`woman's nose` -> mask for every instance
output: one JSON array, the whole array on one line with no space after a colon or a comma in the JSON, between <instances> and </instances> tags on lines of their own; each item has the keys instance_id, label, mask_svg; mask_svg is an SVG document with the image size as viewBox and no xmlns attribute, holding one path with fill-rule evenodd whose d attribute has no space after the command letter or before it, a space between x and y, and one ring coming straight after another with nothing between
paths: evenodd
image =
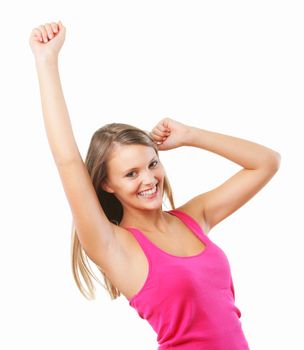
<instances>
[{"instance_id":1,"label":"woman's nose","mask_svg":"<svg viewBox=\"0 0 304 350\"><path fill-rule=\"evenodd\" d=\"M151 172L146 172L143 174L142 181L143 185L147 186L148 185L152 185L156 183L156 180L154 176Z\"/></svg>"}]
</instances>

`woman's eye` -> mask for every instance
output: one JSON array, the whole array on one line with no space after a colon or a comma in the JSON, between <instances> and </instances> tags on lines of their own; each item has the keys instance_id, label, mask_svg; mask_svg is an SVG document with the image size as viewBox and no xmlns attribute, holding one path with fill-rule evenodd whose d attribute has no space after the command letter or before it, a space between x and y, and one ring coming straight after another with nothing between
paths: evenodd
<instances>
[{"instance_id":1,"label":"woman's eye","mask_svg":"<svg viewBox=\"0 0 304 350\"><path fill-rule=\"evenodd\" d=\"M131 175L136 172L134 171L129 173L125 176L129 177L133 177L129 175ZM158 163L158 161L156 160L152 162L151 165L155 163L154 168Z\"/></svg>"},{"instance_id":2,"label":"woman's eye","mask_svg":"<svg viewBox=\"0 0 304 350\"><path fill-rule=\"evenodd\" d=\"M130 177L129 175L134 173L134 171L129 173L125 176Z\"/></svg>"}]
</instances>

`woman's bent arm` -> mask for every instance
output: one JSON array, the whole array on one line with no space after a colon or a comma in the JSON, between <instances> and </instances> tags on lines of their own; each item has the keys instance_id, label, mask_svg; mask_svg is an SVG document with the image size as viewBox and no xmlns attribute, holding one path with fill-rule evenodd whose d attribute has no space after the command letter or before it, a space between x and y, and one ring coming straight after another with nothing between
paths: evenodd
<instances>
[{"instance_id":1,"label":"woman's bent arm","mask_svg":"<svg viewBox=\"0 0 304 350\"><path fill-rule=\"evenodd\" d=\"M232 161L244 167L219 186L209 191L199 195L188 201L185 205L190 212L195 212L198 217L202 217L208 231L247 202L259 191L266 185L278 170L280 166L281 155L276 151L257 143L236 137L206 130L191 126L185 136L184 145L196 147L215 153Z\"/></svg>"}]
</instances>

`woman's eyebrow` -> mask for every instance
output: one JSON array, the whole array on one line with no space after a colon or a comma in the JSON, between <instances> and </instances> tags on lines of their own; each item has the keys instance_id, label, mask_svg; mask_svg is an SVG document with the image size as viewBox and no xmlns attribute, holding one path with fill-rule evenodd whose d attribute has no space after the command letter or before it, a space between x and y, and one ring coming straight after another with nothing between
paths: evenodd
<instances>
[{"instance_id":1,"label":"woman's eyebrow","mask_svg":"<svg viewBox=\"0 0 304 350\"><path fill-rule=\"evenodd\" d=\"M124 173L139 169L139 167L135 167L128 169L124 171ZM157 160L157 157L155 156L147 163L151 163L153 160Z\"/></svg>"}]
</instances>

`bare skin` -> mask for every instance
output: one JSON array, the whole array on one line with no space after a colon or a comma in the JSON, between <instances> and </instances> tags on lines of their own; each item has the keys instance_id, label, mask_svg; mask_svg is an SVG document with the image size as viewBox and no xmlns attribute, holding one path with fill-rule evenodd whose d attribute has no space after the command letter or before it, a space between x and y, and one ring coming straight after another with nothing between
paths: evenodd
<instances>
[{"instance_id":1,"label":"bare skin","mask_svg":"<svg viewBox=\"0 0 304 350\"><path fill-rule=\"evenodd\" d=\"M34 55L39 81L43 114L49 144L70 206L80 242L90 259L102 268L115 286L128 298L136 294L143 285L148 273L148 261L136 239L126 227L137 227L159 248L175 256L189 256L198 254L205 248L203 242L178 218L162 210L163 183L165 171L153 148L140 145L125 146L113 153L109 163L109 182L103 185L105 190L114 193L120 200L124 209L124 216L119 226L110 223L101 207L75 141L61 86L58 67L58 56L65 39L66 29L60 21L41 25L32 30L29 42ZM216 225L246 203L267 184L280 167L280 153L251 141L202 129L181 123L171 118L165 118L160 120L150 133L157 144L160 152L184 146L197 147L229 159L243 168L217 187L207 192L199 194L175 209L185 212L197 221L206 235ZM157 183L159 192L152 198L139 197L138 192L152 187ZM131 168L137 169L127 176L126 171Z\"/></svg>"}]
</instances>

